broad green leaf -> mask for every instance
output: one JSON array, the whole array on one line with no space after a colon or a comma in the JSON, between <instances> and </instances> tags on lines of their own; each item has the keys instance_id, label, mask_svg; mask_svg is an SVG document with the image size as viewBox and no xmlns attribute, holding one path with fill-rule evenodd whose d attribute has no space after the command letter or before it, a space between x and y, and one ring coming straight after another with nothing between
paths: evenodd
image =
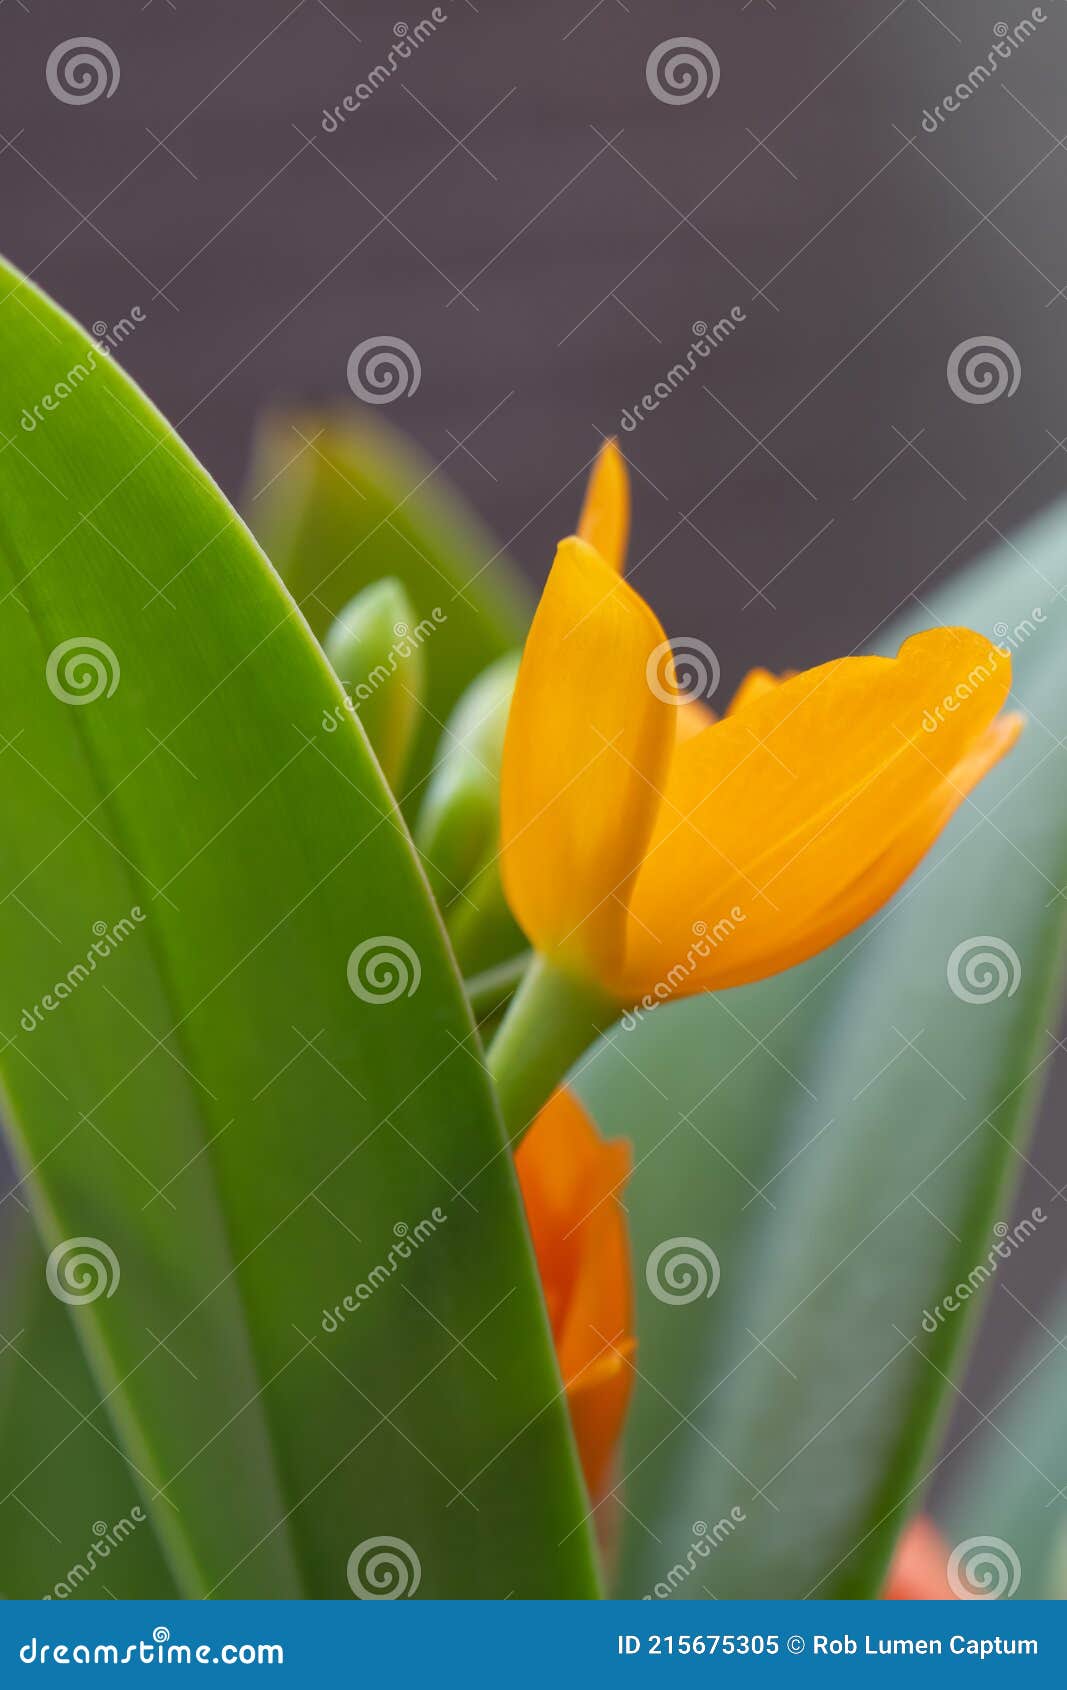
<instances>
[{"instance_id":1,"label":"broad green leaf","mask_svg":"<svg viewBox=\"0 0 1067 1690\"><path fill-rule=\"evenodd\" d=\"M604 1132L631 1139L635 1165L627 1190L637 1302L637 1376L620 1468L621 1495L625 1503L622 1558L616 1595L646 1596L681 1563L686 1577L674 1587L679 1598L718 1595L715 1572L723 1547L707 1559L691 1545L703 1541L719 1516L709 1517L701 1467L712 1455L694 1417L715 1403L715 1387L732 1366L724 1347L730 1273L761 1208L780 1204L774 1181L789 1153L781 1150L784 1125L803 1089L802 1070L816 1007L836 985L820 961L760 986L656 1009L619 1025L580 1066L574 1082ZM673 1238L687 1256L693 1239L713 1253L727 1277L710 1300L699 1295L687 1302L663 1303L652 1293L645 1269L655 1250ZM738 1478L726 1507L727 1533L731 1507L752 1515L752 1487ZM679 1292L700 1284L698 1263L691 1281L680 1264ZM715 1261L705 1254L706 1286L716 1283ZM687 1504L677 1493L687 1484L693 1492Z\"/></svg>"},{"instance_id":2,"label":"broad green leaf","mask_svg":"<svg viewBox=\"0 0 1067 1690\"><path fill-rule=\"evenodd\" d=\"M348 1556L368 1539L400 1539L420 1596L583 1595L595 1588L583 1493L514 1178L467 1005L409 838L321 649L239 519L151 406L63 313L11 271L2 273L0 358L5 406L18 423L0 458L0 718L5 740L5 823L0 836L0 1018L5 1111L60 1293L76 1299L70 1313L185 1594L349 1596ZM68 1274L79 1249L96 1253L99 1290Z\"/></svg>"},{"instance_id":3,"label":"broad green leaf","mask_svg":"<svg viewBox=\"0 0 1067 1690\"><path fill-rule=\"evenodd\" d=\"M1065 1434L1065 1403L1067 1399L1067 1299L1061 1294L1050 1309L1035 1309L1028 1340L988 1415L957 1455L948 1495L936 1511L951 1548L965 1545L960 1561L965 1571L975 1555L990 1557L987 1573L1009 1595L1022 1599L1067 1599L1067 1438ZM1041 1206L1048 1221L1056 1224L1057 1202L1049 1191L1049 1202Z\"/></svg>"},{"instance_id":4,"label":"broad green leaf","mask_svg":"<svg viewBox=\"0 0 1067 1690\"><path fill-rule=\"evenodd\" d=\"M346 412L285 414L267 418L260 431L247 501L247 519L319 638L353 595L385 575L400 578L414 605L416 621L403 637L423 644L428 682L422 719L403 788L414 807L446 718L469 682L497 657L522 642L528 614L525 588L515 571L477 519L447 485L443 473L390 430L379 416L364 416L354 406Z\"/></svg>"},{"instance_id":5,"label":"broad green leaf","mask_svg":"<svg viewBox=\"0 0 1067 1690\"><path fill-rule=\"evenodd\" d=\"M626 1502L642 1525L628 1523L622 1588L638 1594L660 1583L678 1595L868 1596L877 1593L904 1510L918 1506L934 1422L969 1323L965 1312L923 1328L923 1315L995 1245L994 1222L1010 1220L1010 1191L1033 1106L1063 957L1063 904L1057 893L1067 871L1066 689L1061 656L1067 628L1067 514L1062 507L943 593L925 595L922 613L892 632L888 650L917 624L966 622L1016 646L1017 701L1032 717L1020 746L975 793L893 906L826 957L779 980L687 1006L657 1010L629 1034L621 1030L591 1061L581 1087L604 1127L633 1137L639 1166L631 1189L639 1275L655 1247L688 1236L715 1250L722 1276L713 1297L672 1304L644 1289L638 1324L642 1380L624 1465ZM971 1003L951 988L950 975L968 991L967 960L991 946L1006 985ZM706 1557L691 1552L694 1522L716 1523L736 1506L747 1516Z\"/></svg>"},{"instance_id":6,"label":"broad green leaf","mask_svg":"<svg viewBox=\"0 0 1067 1690\"><path fill-rule=\"evenodd\" d=\"M74 1334L65 1306L46 1289L44 1256L16 1192L3 1201L4 1242L0 1305L4 1348L0 1357L0 1543L3 1547L0 1592L7 1599L75 1596L102 1600L109 1597L141 1599L178 1594L162 1556L137 1478L123 1457Z\"/></svg>"}]
</instances>

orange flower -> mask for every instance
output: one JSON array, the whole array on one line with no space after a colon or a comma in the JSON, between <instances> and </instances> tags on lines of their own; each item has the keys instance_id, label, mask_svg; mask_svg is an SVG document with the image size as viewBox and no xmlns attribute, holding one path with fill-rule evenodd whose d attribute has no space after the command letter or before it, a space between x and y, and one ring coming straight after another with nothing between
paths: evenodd
<instances>
[{"instance_id":1,"label":"orange flower","mask_svg":"<svg viewBox=\"0 0 1067 1690\"><path fill-rule=\"evenodd\" d=\"M681 699L664 631L651 609L620 575L629 517L625 467L610 443L595 467L577 536L562 541L526 642L509 717L501 778L502 873L511 908L539 955L572 982L585 982L616 1007L755 981L811 957L866 919L898 889L975 784L1015 742L1022 718L1000 714L1010 687L1011 657L966 628L935 628L907 640L896 658L850 656L783 679L756 670L721 721Z\"/></svg>"},{"instance_id":2,"label":"orange flower","mask_svg":"<svg viewBox=\"0 0 1067 1690\"><path fill-rule=\"evenodd\" d=\"M894 1600L927 1599L951 1599L957 1595L949 1585L947 1574L949 1551L933 1523L923 1515L910 1521L899 1540L883 1594L883 1599Z\"/></svg>"},{"instance_id":3,"label":"orange flower","mask_svg":"<svg viewBox=\"0 0 1067 1690\"><path fill-rule=\"evenodd\" d=\"M630 1171L629 1147L624 1142L603 1140L582 1108L568 1092L558 1090L545 1105L516 1152L515 1161L580 1459L591 1498L596 1502L605 1492L632 1385L633 1303L626 1215L617 1197Z\"/></svg>"}]
</instances>

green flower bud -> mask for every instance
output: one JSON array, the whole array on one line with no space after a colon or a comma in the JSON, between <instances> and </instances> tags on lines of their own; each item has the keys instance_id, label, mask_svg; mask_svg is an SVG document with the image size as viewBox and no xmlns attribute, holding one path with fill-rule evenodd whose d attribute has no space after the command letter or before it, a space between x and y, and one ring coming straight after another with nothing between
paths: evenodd
<instances>
[{"instance_id":1,"label":"green flower bud","mask_svg":"<svg viewBox=\"0 0 1067 1690\"><path fill-rule=\"evenodd\" d=\"M387 577L365 588L345 606L326 633L323 647L360 720L390 786L397 792L406 767L424 691L424 662L420 642L412 631L416 618L401 582Z\"/></svg>"},{"instance_id":2,"label":"green flower bud","mask_svg":"<svg viewBox=\"0 0 1067 1690\"><path fill-rule=\"evenodd\" d=\"M499 784L505 728L518 665L518 654L508 654L491 665L473 682L457 703L442 735L435 765L418 817L415 834L435 896L444 908L463 892L499 850Z\"/></svg>"}]
</instances>

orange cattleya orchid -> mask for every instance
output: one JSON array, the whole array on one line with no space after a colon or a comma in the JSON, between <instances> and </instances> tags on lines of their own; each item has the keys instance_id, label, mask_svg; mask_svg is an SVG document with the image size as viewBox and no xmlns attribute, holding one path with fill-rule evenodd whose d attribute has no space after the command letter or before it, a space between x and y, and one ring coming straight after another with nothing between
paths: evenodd
<instances>
[{"instance_id":1,"label":"orange cattleya orchid","mask_svg":"<svg viewBox=\"0 0 1067 1690\"><path fill-rule=\"evenodd\" d=\"M604 1141L573 1095L558 1090L543 1108L517 1150L515 1161L580 1459L591 1498L596 1503L605 1492L633 1381L633 1301L626 1217L618 1196L630 1170L629 1146L620 1141Z\"/></svg>"},{"instance_id":2,"label":"orange cattleya orchid","mask_svg":"<svg viewBox=\"0 0 1067 1690\"><path fill-rule=\"evenodd\" d=\"M959 1595L951 1588L947 1574L949 1550L933 1523L925 1516L918 1516L907 1525L897 1546L883 1593L883 1600L928 1600L951 1599Z\"/></svg>"},{"instance_id":3,"label":"orange cattleya orchid","mask_svg":"<svg viewBox=\"0 0 1067 1690\"><path fill-rule=\"evenodd\" d=\"M1011 685L1011 657L977 633L958 627L932 629L906 640L897 657L849 656L786 678L754 670L721 720L680 692L665 634L653 611L621 576L629 513L625 463L609 442L594 468L577 535L561 542L523 652L507 728L501 780L502 874L511 908L541 958L572 982L586 982L617 1007L753 982L811 957L860 924L886 902L913 870L971 789L1015 742L1022 718L1000 714ZM693 642L715 668L711 648Z\"/></svg>"}]
</instances>

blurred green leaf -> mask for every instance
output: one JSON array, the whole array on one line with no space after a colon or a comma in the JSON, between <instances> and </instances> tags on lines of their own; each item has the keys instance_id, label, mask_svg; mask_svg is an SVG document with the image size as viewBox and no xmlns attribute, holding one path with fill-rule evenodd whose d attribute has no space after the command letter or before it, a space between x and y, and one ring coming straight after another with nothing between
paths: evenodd
<instances>
[{"instance_id":1,"label":"blurred green leaf","mask_svg":"<svg viewBox=\"0 0 1067 1690\"><path fill-rule=\"evenodd\" d=\"M596 1588L585 1501L517 1190L472 1022L411 842L324 656L238 517L148 402L61 311L13 272L2 271L0 370L13 433L0 457L0 722L4 731L5 823L0 839L0 1061L9 1125L50 1258L51 1284L66 1301L123 1448L149 1497L171 1500L152 1514L184 1594L349 1596L348 1556L367 1540L400 1539L420 1596L586 1595Z\"/></svg>"},{"instance_id":2,"label":"blurred green leaf","mask_svg":"<svg viewBox=\"0 0 1067 1690\"><path fill-rule=\"evenodd\" d=\"M673 1582L677 1596L867 1596L877 1594L904 1510L917 1506L934 1423L969 1324L967 1313L922 1320L994 1245L993 1222L1010 1219L1010 1190L1033 1109L1062 964L1067 798L1062 741L1067 737L1067 692L1062 657L1067 627L1067 510L1060 507L971 573L928 595L908 625L892 628L884 649L929 622L965 623L1016 645L1016 699L1032 718L1018 748L978 789L892 907L821 960L766 984L651 1013L630 1033L620 1028L590 1061L579 1086L604 1128L633 1137L637 1162L630 1202L641 1287L638 1397L623 1467L628 1508L622 1589L630 1595ZM717 1291L681 1304L654 1296L644 1281L646 1259L661 1244L660 1275L672 1257L667 1241L688 1238L715 1252L722 1271ZM993 948L1004 966L1005 990L980 1003L962 1001L948 983L972 954ZM735 1506L745 1514L707 1557L691 1554L695 1523L716 1523Z\"/></svg>"},{"instance_id":3,"label":"blurred green leaf","mask_svg":"<svg viewBox=\"0 0 1067 1690\"><path fill-rule=\"evenodd\" d=\"M125 1459L79 1347L65 1306L46 1289L45 1257L16 1190L5 1197L3 1261L0 1273L0 1533L3 1597L36 1599L49 1593L90 1598L143 1599L178 1595L161 1553L152 1523L155 1512L173 1506L163 1498L149 1505Z\"/></svg>"},{"instance_id":4,"label":"blurred green leaf","mask_svg":"<svg viewBox=\"0 0 1067 1690\"><path fill-rule=\"evenodd\" d=\"M968 1440L952 1474L948 1495L936 1512L951 1548L971 1540L993 1540L991 1573L1004 1566L1005 1595L1014 1583L1013 1568L1018 1566L1018 1582L1009 1593L1019 1599L1064 1599L1067 1595L1067 1443L1064 1406L1067 1401L1067 1298L1061 1294L1050 1309L1037 1312L1021 1355L1003 1375L1003 1387L986 1420ZM1048 1219L1056 1214L1050 1193Z\"/></svg>"},{"instance_id":5,"label":"blurred green leaf","mask_svg":"<svg viewBox=\"0 0 1067 1690\"><path fill-rule=\"evenodd\" d=\"M259 431L247 504L249 522L319 638L347 602L367 585L392 574L401 580L413 603L417 628L426 625L424 649L428 682L424 709L404 788L414 807L445 721L466 686L493 660L522 642L529 613L526 589L506 557L438 470L378 417L363 416L354 408L344 412L268 416Z\"/></svg>"}]
</instances>

